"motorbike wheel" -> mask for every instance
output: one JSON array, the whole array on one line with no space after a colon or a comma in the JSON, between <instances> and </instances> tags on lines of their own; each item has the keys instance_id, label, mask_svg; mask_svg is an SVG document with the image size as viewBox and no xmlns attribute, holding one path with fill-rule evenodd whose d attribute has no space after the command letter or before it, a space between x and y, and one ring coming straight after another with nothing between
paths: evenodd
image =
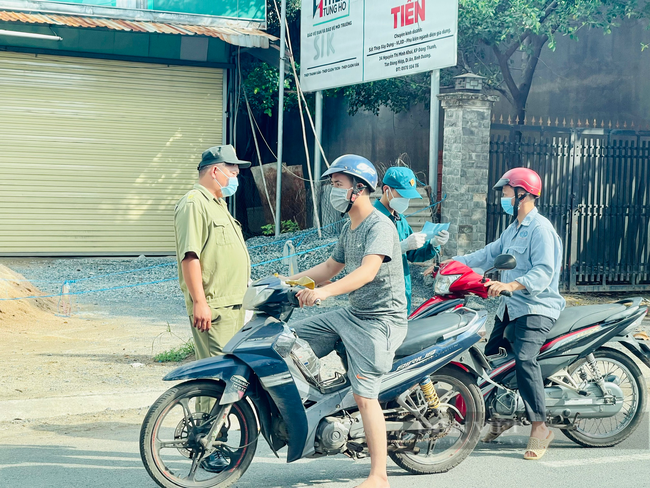
<instances>
[{"instance_id":1,"label":"motorbike wheel","mask_svg":"<svg viewBox=\"0 0 650 488\"><path fill-rule=\"evenodd\" d=\"M472 376L455 367L445 367L430 376L441 403L437 417L428 418L433 423L448 421L448 429L436 434L424 432L420 433L405 433L400 442L415 442L415 446L419 448L419 452L407 451L389 451L389 457L401 468L413 474L430 474L447 472L459 464L473 451L479 440L480 433L485 421L485 405L480 390Z\"/></svg>"},{"instance_id":2,"label":"motorbike wheel","mask_svg":"<svg viewBox=\"0 0 650 488\"><path fill-rule=\"evenodd\" d=\"M616 416L599 419L579 419L575 426L577 430L563 430L564 435L578 444L587 447L609 447L619 444L631 435L638 427L643 417L647 401L647 387L642 373L634 361L625 354L611 348L602 348L594 352L595 359L601 374L606 377L612 375L618 378L617 384L622 389L625 396L622 409ZM593 378L590 371L585 367L586 360L582 359L570 366L568 371L579 385ZM587 380L580 376L581 371L588 375Z\"/></svg>"},{"instance_id":3,"label":"motorbike wheel","mask_svg":"<svg viewBox=\"0 0 650 488\"><path fill-rule=\"evenodd\" d=\"M222 407L218 404L223 392L223 384L207 381L194 381L175 386L164 393L150 408L144 420L140 434L140 453L145 468L154 481L162 488L224 488L236 482L248 468L254 456L257 444L258 432L256 417L249 403L245 399L234 403L216 440L224 443L216 446L216 451L230 463L220 473L209 472L203 469L201 459L206 453L199 441L209 430L220 414ZM204 405L199 411L199 402ZM202 412L210 408L210 413Z\"/></svg>"}]
</instances>

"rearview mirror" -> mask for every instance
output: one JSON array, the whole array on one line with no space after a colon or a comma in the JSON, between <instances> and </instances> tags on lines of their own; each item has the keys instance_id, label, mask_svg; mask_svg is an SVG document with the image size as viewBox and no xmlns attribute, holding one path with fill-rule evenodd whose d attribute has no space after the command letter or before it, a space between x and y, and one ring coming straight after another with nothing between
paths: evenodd
<instances>
[{"instance_id":1,"label":"rearview mirror","mask_svg":"<svg viewBox=\"0 0 650 488\"><path fill-rule=\"evenodd\" d=\"M493 268L500 270L511 270L515 268L517 264L516 259L514 256L507 254L501 254L495 258Z\"/></svg>"}]
</instances>

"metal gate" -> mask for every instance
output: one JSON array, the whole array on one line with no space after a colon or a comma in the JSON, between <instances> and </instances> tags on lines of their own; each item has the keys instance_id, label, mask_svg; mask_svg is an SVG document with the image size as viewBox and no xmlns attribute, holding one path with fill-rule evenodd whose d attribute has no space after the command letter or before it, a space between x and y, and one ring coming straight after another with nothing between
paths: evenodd
<instances>
[{"instance_id":1,"label":"metal gate","mask_svg":"<svg viewBox=\"0 0 650 488\"><path fill-rule=\"evenodd\" d=\"M490 147L490 163L489 184L491 188L506 170L519 166L530 167L539 173L543 182L543 191L538 203L539 211L553 223L562 240L564 248L562 278L564 290L573 291L609 291L650 290L650 131L578 127L553 127L549 126L517 126L493 123ZM510 221L500 207L500 195L495 192L488 192L488 204L487 241L494 241Z\"/></svg>"}]
</instances>

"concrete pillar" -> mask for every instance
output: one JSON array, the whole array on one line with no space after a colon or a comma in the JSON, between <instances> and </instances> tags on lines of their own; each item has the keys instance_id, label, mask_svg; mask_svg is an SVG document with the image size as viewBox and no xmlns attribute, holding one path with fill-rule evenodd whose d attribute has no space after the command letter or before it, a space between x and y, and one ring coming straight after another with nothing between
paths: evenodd
<instances>
[{"instance_id":1,"label":"concrete pillar","mask_svg":"<svg viewBox=\"0 0 650 488\"><path fill-rule=\"evenodd\" d=\"M457 92L439 95L444 113L444 139L442 185L442 195L446 195L446 199L442 204L442 222L450 222L450 240L443 250L445 257L467 254L486 246L486 230L487 214L486 203L488 188L490 125L492 107L499 97L473 92Z\"/></svg>"}]
</instances>

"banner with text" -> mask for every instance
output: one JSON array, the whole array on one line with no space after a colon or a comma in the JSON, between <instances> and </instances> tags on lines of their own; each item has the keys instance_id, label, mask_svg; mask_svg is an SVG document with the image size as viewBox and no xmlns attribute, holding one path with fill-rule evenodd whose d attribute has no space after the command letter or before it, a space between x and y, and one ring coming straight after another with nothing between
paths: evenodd
<instances>
[{"instance_id":1,"label":"banner with text","mask_svg":"<svg viewBox=\"0 0 650 488\"><path fill-rule=\"evenodd\" d=\"M301 60L300 68L302 89L307 92L408 75L453 66L457 64L457 34L458 0L303 0L301 15Z\"/></svg>"}]
</instances>

